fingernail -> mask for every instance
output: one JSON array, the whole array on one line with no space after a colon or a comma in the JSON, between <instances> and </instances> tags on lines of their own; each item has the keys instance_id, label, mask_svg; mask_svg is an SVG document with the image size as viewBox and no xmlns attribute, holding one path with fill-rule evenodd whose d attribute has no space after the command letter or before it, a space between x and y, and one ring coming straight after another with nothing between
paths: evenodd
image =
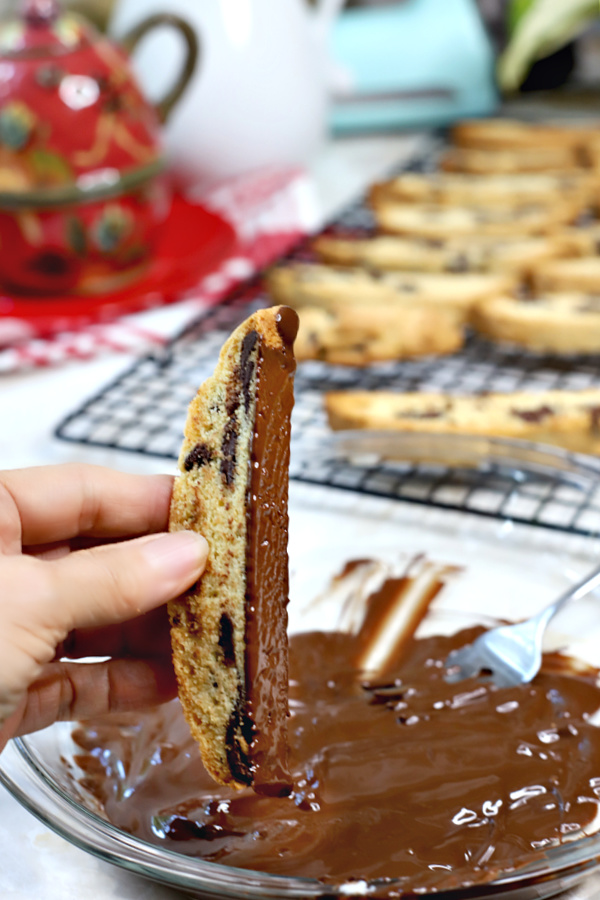
<instances>
[{"instance_id":1,"label":"fingernail","mask_svg":"<svg viewBox=\"0 0 600 900\"><path fill-rule=\"evenodd\" d=\"M141 551L160 578L168 578L174 581L186 581L191 583L203 573L208 553L208 545L204 537L191 531L181 531L158 536L143 545Z\"/></svg>"}]
</instances>

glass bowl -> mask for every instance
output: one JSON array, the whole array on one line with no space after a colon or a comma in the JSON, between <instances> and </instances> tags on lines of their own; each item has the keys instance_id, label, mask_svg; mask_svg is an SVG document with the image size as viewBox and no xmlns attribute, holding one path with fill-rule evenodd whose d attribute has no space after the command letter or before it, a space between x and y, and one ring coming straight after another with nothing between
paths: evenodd
<instances>
[{"instance_id":1,"label":"glass bowl","mask_svg":"<svg viewBox=\"0 0 600 900\"><path fill-rule=\"evenodd\" d=\"M536 611L593 568L600 557L600 466L595 460L544 447L499 440L427 438L394 436L368 445L337 442L328 463L361 454L388 458L382 468L406 466L407 461L428 460L419 477L431 477L443 494L425 503L414 485L416 504L356 492L292 483L290 493L290 632L335 628L340 626L339 600L326 588L349 560L373 558L395 567L423 553L429 559L458 567L459 575L435 599L419 627L423 633L455 629L468 624L518 619ZM120 830L107 821L101 805L87 792L76 764L71 723L59 723L44 731L11 742L0 758L0 780L21 804L52 829L76 845L102 859L153 880L203 898L316 898L349 896L372 897L401 896L394 884L351 882L334 886L305 878L281 876L227 866L164 849ZM582 882L600 867L600 827L598 833L579 837L535 855L517 869L476 886L436 891L436 897L505 897L520 900L550 896ZM600 619L593 596L569 607L550 625L546 646L566 648L572 656L597 667L600 663ZM546 524L539 514L528 516L538 524L527 524L525 510L564 506L573 515L551 516ZM500 489L505 498L501 507L489 505ZM459 510L456 498L462 483L465 492ZM453 498L444 507L443 496Z\"/></svg>"}]
</instances>

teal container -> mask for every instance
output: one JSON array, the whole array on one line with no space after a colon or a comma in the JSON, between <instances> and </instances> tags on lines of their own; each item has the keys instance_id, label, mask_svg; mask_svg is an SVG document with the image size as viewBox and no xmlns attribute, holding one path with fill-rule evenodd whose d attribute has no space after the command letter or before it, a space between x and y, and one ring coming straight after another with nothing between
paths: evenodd
<instances>
[{"instance_id":1,"label":"teal container","mask_svg":"<svg viewBox=\"0 0 600 900\"><path fill-rule=\"evenodd\" d=\"M335 70L334 100L331 123L335 132L356 132L445 125L458 118L488 115L497 108L499 100L495 82L495 59L493 50L474 0L405 0L397 4L351 9L340 15L333 30L332 48Z\"/></svg>"}]
</instances>

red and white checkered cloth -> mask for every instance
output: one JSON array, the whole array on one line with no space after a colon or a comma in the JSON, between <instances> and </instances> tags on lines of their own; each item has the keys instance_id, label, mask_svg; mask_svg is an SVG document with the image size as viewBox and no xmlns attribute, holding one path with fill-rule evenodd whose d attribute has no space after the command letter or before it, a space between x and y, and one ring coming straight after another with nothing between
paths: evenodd
<instances>
[{"instance_id":1,"label":"red and white checkered cloth","mask_svg":"<svg viewBox=\"0 0 600 900\"><path fill-rule=\"evenodd\" d=\"M310 179L299 170L261 171L215 187L209 193L194 198L210 209L218 213L234 227L237 239L232 255L176 303L160 307L160 298L156 298L158 309L125 316L113 322L90 325L80 330L59 333L49 338L23 339L30 328L28 323L13 319L3 321L0 314L0 374L40 367L55 366L71 360L85 360L110 352L141 354L153 346L164 344L202 310L219 301L233 288L285 252L305 234L316 227L318 218L316 202Z\"/></svg>"}]
</instances>

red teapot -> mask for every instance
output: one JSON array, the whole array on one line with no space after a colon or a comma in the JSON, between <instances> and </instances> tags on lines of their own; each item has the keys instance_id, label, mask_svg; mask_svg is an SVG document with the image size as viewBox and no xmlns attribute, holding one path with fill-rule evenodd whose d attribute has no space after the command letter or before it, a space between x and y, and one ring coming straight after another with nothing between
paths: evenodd
<instances>
[{"instance_id":1,"label":"red teapot","mask_svg":"<svg viewBox=\"0 0 600 900\"><path fill-rule=\"evenodd\" d=\"M171 203L161 139L161 125L185 89L197 63L198 45L194 30L181 18L167 14L155 15L140 24L118 47L83 18L61 10L57 0L25 0L17 17L0 23L0 287L7 291L28 294L104 294L124 286L144 273ZM166 98L153 107L142 95L129 64L127 55L148 31L167 24L181 31L187 46L187 57L180 79Z\"/></svg>"}]
</instances>

